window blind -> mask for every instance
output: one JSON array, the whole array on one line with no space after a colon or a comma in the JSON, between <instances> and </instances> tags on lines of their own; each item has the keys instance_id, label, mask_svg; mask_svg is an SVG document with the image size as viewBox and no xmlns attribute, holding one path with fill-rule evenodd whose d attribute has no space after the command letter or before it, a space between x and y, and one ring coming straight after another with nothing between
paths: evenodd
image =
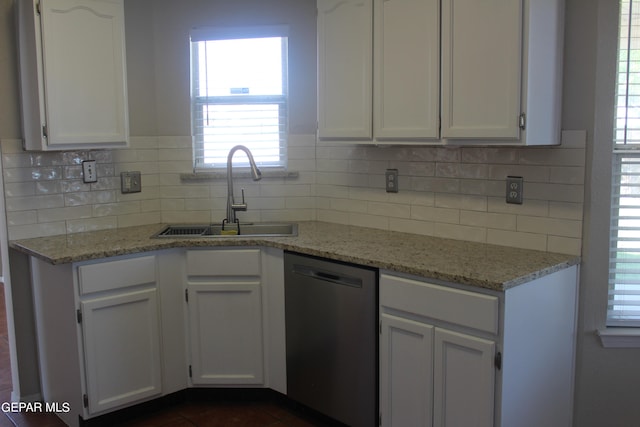
<instances>
[{"instance_id":1,"label":"window blind","mask_svg":"<svg viewBox=\"0 0 640 427\"><path fill-rule=\"evenodd\" d=\"M621 0L620 5L619 45L618 54L613 154L613 175L609 280L607 326L631 326L640 327L640 2L631 0Z\"/></svg>"},{"instance_id":2,"label":"window blind","mask_svg":"<svg viewBox=\"0 0 640 427\"><path fill-rule=\"evenodd\" d=\"M226 168L228 152L236 145L242 144L250 149L259 167L286 167L288 125L287 48L286 26L235 28L208 28L194 29L191 34L192 58L192 119L194 170L217 168ZM234 165L248 166L248 160L243 155L234 160Z\"/></svg>"}]
</instances>

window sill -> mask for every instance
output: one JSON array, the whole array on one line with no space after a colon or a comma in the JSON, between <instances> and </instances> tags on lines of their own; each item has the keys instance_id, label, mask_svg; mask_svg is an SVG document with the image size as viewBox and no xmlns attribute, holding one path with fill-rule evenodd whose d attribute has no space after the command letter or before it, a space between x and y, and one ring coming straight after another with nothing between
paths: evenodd
<instances>
[{"instance_id":1,"label":"window sill","mask_svg":"<svg viewBox=\"0 0 640 427\"><path fill-rule=\"evenodd\" d=\"M607 328L596 331L600 338L603 348L640 348L640 328Z\"/></svg>"},{"instance_id":2,"label":"window sill","mask_svg":"<svg viewBox=\"0 0 640 427\"><path fill-rule=\"evenodd\" d=\"M227 172L225 168L220 170L195 172L191 173L181 173L180 176L181 181L202 181L225 180L227 179ZM261 171L262 178L275 178L294 179L299 177L299 172L295 171L289 171L282 169L274 169L262 168ZM240 169L233 172L233 178L251 178L251 174L249 170L244 170Z\"/></svg>"}]
</instances>

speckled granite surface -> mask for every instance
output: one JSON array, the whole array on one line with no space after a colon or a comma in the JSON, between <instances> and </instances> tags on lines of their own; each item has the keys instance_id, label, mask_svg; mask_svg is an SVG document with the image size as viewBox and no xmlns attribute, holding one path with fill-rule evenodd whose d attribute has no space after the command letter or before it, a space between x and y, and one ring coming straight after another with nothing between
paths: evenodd
<instances>
[{"instance_id":1,"label":"speckled granite surface","mask_svg":"<svg viewBox=\"0 0 640 427\"><path fill-rule=\"evenodd\" d=\"M205 238L169 238L155 239L151 237L166 226L161 224L21 240L9 242L12 248L54 264L61 264L156 250L184 247L247 246L267 246L410 274L501 291L579 263L579 257L462 241L320 222L300 222L298 237L227 237Z\"/></svg>"}]
</instances>

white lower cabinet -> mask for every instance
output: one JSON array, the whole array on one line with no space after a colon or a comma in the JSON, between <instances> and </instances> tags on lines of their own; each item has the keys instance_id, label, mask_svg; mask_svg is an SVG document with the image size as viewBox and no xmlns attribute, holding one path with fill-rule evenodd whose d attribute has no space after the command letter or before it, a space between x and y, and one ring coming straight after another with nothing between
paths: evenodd
<instances>
[{"instance_id":1,"label":"white lower cabinet","mask_svg":"<svg viewBox=\"0 0 640 427\"><path fill-rule=\"evenodd\" d=\"M187 279L185 305L189 343L189 372L191 385L197 386L270 387L282 392L285 383L284 312L284 295L282 253L266 248L217 248L188 250L186 254L186 275Z\"/></svg>"},{"instance_id":2,"label":"white lower cabinet","mask_svg":"<svg viewBox=\"0 0 640 427\"><path fill-rule=\"evenodd\" d=\"M188 288L189 333L191 358L190 374L193 385L220 384L263 384L262 324L261 313L261 292L259 278L254 280L220 283L189 283Z\"/></svg>"},{"instance_id":3,"label":"white lower cabinet","mask_svg":"<svg viewBox=\"0 0 640 427\"><path fill-rule=\"evenodd\" d=\"M495 354L495 342L465 334L455 332L436 327L434 339L434 408L433 417L435 426L466 426L489 427L493 426Z\"/></svg>"},{"instance_id":4,"label":"white lower cabinet","mask_svg":"<svg viewBox=\"0 0 640 427\"><path fill-rule=\"evenodd\" d=\"M493 406L495 342L465 333L460 333L435 325L434 319L426 317L430 305L440 305L439 309L448 322L455 321L456 311L464 310L480 317L497 319L497 296L479 297L476 302L472 293L398 277L381 274L380 285L381 296L380 303L380 405L382 425L398 427L464 426L493 427ZM428 298L430 302L421 305L421 298Z\"/></svg>"},{"instance_id":5,"label":"white lower cabinet","mask_svg":"<svg viewBox=\"0 0 640 427\"><path fill-rule=\"evenodd\" d=\"M90 413L98 413L143 399L158 395L162 392L159 323L157 299L157 289L153 288L120 292L110 295L96 297L81 301L82 324L87 382L87 404Z\"/></svg>"},{"instance_id":6,"label":"white lower cabinet","mask_svg":"<svg viewBox=\"0 0 640 427\"><path fill-rule=\"evenodd\" d=\"M380 416L381 426L392 427L540 427L567 427L571 425L573 401L573 380L576 327L577 267L571 267L500 292L478 289L455 284L435 283L423 278L384 272L380 275Z\"/></svg>"},{"instance_id":7,"label":"white lower cabinet","mask_svg":"<svg viewBox=\"0 0 640 427\"><path fill-rule=\"evenodd\" d=\"M79 295L78 323L82 336L86 382L85 404L90 414L96 414L162 394L160 331L160 320L158 311L156 257L152 255L77 266Z\"/></svg>"},{"instance_id":8,"label":"white lower cabinet","mask_svg":"<svg viewBox=\"0 0 640 427\"><path fill-rule=\"evenodd\" d=\"M87 419L118 409L160 396L164 393L163 382L162 339L157 260L155 252L141 256L115 257L109 259L75 264L51 265L32 257L31 264L42 394L45 401L51 403L69 402L69 411L57 414L67 425L74 426Z\"/></svg>"},{"instance_id":9,"label":"white lower cabinet","mask_svg":"<svg viewBox=\"0 0 640 427\"><path fill-rule=\"evenodd\" d=\"M433 390L434 326L408 319L382 314L381 319L381 334L379 346L380 356L380 408L383 426L432 426L433 402Z\"/></svg>"},{"instance_id":10,"label":"white lower cabinet","mask_svg":"<svg viewBox=\"0 0 640 427\"><path fill-rule=\"evenodd\" d=\"M69 403L69 411L57 415L69 426L76 426L85 420L194 386L241 387L267 387L286 394L286 361L284 307L284 274L282 250L271 248L216 248L212 249L177 249L102 259L72 264L51 265L32 256L31 267L42 398L48 403Z\"/></svg>"}]
</instances>

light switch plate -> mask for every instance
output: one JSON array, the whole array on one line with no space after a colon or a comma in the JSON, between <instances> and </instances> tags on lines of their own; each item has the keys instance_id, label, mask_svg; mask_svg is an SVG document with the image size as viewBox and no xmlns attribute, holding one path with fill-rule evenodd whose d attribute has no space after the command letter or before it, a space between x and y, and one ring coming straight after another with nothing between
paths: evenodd
<instances>
[{"instance_id":1,"label":"light switch plate","mask_svg":"<svg viewBox=\"0 0 640 427\"><path fill-rule=\"evenodd\" d=\"M121 193L130 193L141 192L141 173L138 171L129 171L125 172L121 172Z\"/></svg>"},{"instance_id":2,"label":"light switch plate","mask_svg":"<svg viewBox=\"0 0 640 427\"><path fill-rule=\"evenodd\" d=\"M96 160L87 160L82 162L83 178L83 183L93 183L98 181L97 176L96 164Z\"/></svg>"}]
</instances>

